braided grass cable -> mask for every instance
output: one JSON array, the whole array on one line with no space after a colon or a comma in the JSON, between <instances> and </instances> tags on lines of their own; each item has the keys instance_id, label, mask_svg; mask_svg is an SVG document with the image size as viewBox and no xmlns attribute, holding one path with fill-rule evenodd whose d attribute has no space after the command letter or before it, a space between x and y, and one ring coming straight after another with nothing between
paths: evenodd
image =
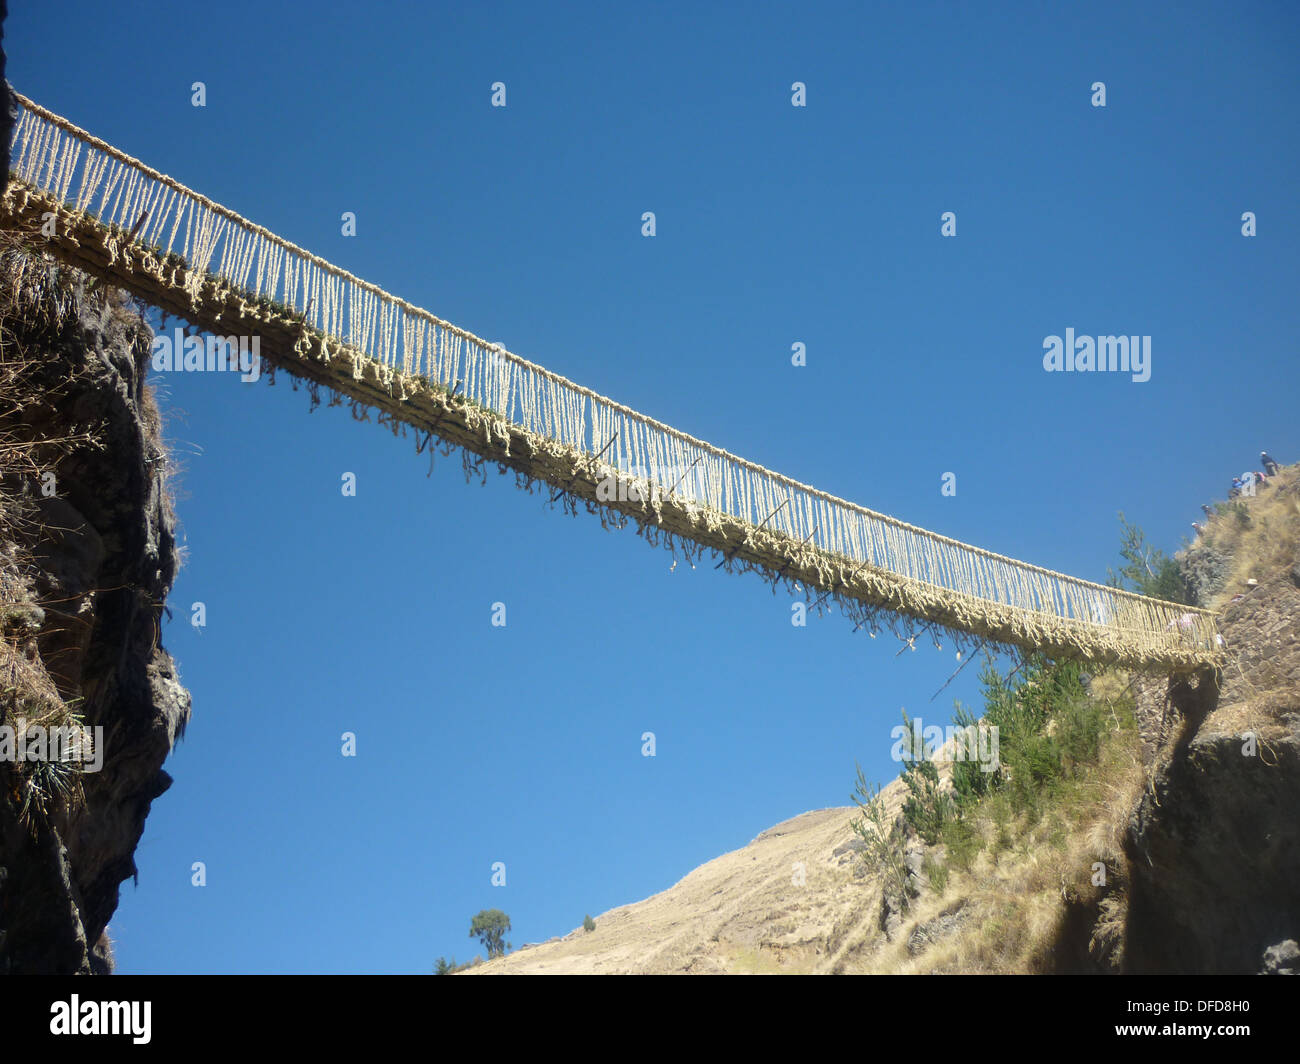
<instances>
[{"instance_id":1,"label":"braided grass cable","mask_svg":"<svg viewBox=\"0 0 1300 1064\"><path fill-rule=\"evenodd\" d=\"M651 494L680 495L742 525L747 545L761 532L787 537L816 558L818 572L849 562L856 568L875 567L925 587L938 614L970 616L978 629L978 611L1038 626L1053 620L1088 643L1100 639L1161 650L1189 645L1211 660L1217 651L1212 614L1082 580L974 547L837 498L699 440L555 374L348 273L193 191L20 95L23 112L14 134L16 172L24 184L51 194L80 216L99 198L95 222L107 230L106 246L114 259L130 244L149 245L167 233L166 257L184 226L183 271L173 282L196 299L202 285L217 279L243 300L270 300L302 315L322 360L347 353L358 381L369 371L404 397L418 379L458 394L482 412L475 415L487 438L509 439L507 425L523 430L534 449L571 450L588 463L612 444L613 465L644 480ZM679 475L688 467L693 473L683 486Z\"/></svg>"}]
</instances>

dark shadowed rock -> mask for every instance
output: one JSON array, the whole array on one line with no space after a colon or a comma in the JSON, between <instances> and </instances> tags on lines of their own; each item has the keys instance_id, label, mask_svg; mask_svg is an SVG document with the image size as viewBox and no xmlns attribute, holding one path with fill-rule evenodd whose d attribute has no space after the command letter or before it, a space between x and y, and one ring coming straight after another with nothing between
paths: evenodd
<instances>
[{"instance_id":1,"label":"dark shadowed rock","mask_svg":"<svg viewBox=\"0 0 1300 1064\"><path fill-rule=\"evenodd\" d=\"M1280 573L1222 612L1220 623L1231 657L1217 685L1203 691L1175 685L1168 692L1175 720L1168 732L1169 748L1155 766L1151 786L1133 812L1126 844L1132 876L1126 934L1125 971L1143 973L1255 973L1271 948L1300 936L1300 719L1300 592Z\"/></svg>"},{"instance_id":2,"label":"dark shadowed rock","mask_svg":"<svg viewBox=\"0 0 1300 1064\"><path fill-rule=\"evenodd\" d=\"M1287 940L1269 948L1265 951L1263 967L1260 974L1268 974L1291 975L1300 974L1300 945L1294 940Z\"/></svg>"},{"instance_id":3,"label":"dark shadowed rock","mask_svg":"<svg viewBox=\"0 0 1300 1064\"><path fill-rule=\"evenodd\" d=\"M33 444L39 467L55 474L56 495L42 496L37 478L12 467L4 471L4 498L27 519L2 523L5 637L31 674L47 686L42 697L59 699L82 715L85 726L105 729L103 770L80 775L85 801L22 820L12 799L0 793L0 971L62 973L107 972L113 963L105 929L117 906L120 883L136 874L134 856L151 804L172 782L161 766L188 721L190 702L169 655L159 645L162 604L174 578L177 561L157 411L144 386L151 333L117 296L101 290L77 292L72 312L64 317L9 310L2 325L15 337L4 357L23 359L19 395L0 399L0 432ZM57 450L42 442L80 435L88 438ZM0 764L0 773L10 793L17 778L9 766Z\"/></svg>"}]
</instances>

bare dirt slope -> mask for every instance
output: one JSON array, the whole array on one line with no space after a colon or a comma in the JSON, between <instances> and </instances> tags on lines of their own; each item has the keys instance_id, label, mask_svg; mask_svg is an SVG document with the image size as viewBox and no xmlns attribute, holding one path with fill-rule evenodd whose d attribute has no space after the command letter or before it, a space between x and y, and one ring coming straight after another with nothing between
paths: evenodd
<instances>
[{"instance_id":1,"label":"bare dirt slope","mask_svg":"<svg viewBox=\"0 0 1300 1064\"><path fill-rule=\"evenodd\" d=\"M879 906L866 904L873 888L854 874L853 806L806 812L765 831L746 846L701 865L668 890L595 917L596 929L588 934L579 927L569 934L475 967L475 974L549 974L815 972L832 968L836 945L854 936L858 923L873 920ZM896 780L888 789L893 813L902 799L903 789Z\"/></svg>"},{"instance_id":2,"label":"bare dirt slope","mask_svg":"<svg viewBox=\"0 0 1300 1064\"><path fill-rule=\"evenodd\" d=\"M597 916L593 933L578 928L566 935L465 970L469 974L817 974L884 972L1016 972L1050 970L1060 965L1057 948L1066 911L1062 894L1063 875L1085 867L1081 850L1096 842L1055 849L1026 834L1020 854L980 858L968 873L955 873L945 889L934 890L925 865L944 858L944 847L928 848L913 836L903 843L903 856L916 896L906 911L884 895L882 878L859 857L863 845L850 825L860 812L853 806L807 812L768 829L746 846L703 864L665 892ZM895 779L880 790L887 822L898 819L908 792L902 779ZM1121 820L1132 801L1114 801L1112 787L1096 801L1115 805ZM940 779L947 783L952 773L945 748L937 761ZM1087 967L1067 959L1064 968L1080 971ZM1085 819L1095 828L1097 808Z\"/></svg>"},{"instance_id":3,"label":"bare dirt slope","mask_svg":"<svg viewBox=\"0 0 1300 1064\"><path fill-rule=\"evenodd\" d=\"M1039 800L1036 816L1009 815L994 797L965 815L978 846L962 855L958 839L927 847L909 831L901 847L913 898L906 905L882 893L883 876L859 858L860 841L850 826L859 813L853 806L808 812L773 827L744 847L702 865L663 893L597 916L593 933L581 930L468 969L473 974L763 973L1202 972L1290 971L1300 967L1299 835L1294 810L1300 806L1300 467L1292 466L1257 497L1223 506L1179 559L1185 579L1201 603L1215 607L1229 657L1222 674L1189 681L1114 673L1092 679L1088 697L1104 709L1102 754L1086 773ZM907 789L898 778L882 790L888 821L898 818ZM941 780L951 779L950 750L936 759Z\"/></svg>"}]
</instances>

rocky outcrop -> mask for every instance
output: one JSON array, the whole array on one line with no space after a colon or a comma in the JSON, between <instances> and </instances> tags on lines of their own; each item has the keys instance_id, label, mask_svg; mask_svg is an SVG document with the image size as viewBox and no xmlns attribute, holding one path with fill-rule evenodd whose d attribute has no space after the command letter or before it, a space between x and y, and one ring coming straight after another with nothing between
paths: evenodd
<instances>
[{"instance_id":1,"label":"rocky outcrop","mask_svg":"<svg viewBox=\"0 0 1300 1064\"><path fill-rule=\"evenodd\" d=\"M1222 611L1219 624L1230 658L1225 670L1200 690L1169 688L1165 704L1163 747L1153 767L1150 787L1132 814L1127 844L1131 876L1124 970L1131 972L1280 972L1294 969L1287 961L1300 933L1300 690L1300 592L1288 571L1274 571Z\"/></svg>"},{"instance_id":2,"label":"rocky outcrop","mask_svg":"<svg viewBox=\"0 0 1300 1064\"><path fill-rule=\"evenodd\" d=\"M1300 924L1300 829L1294 812L1300 807L1300 732L1274 745L1266 756L1244 754L1242 737L1211 731L1195 736L1185 756L1174 759L1156 776L1152 790L1133 813L1129 842L1131 874L1125 971L1139 973L1252 973L1262 969L1270 948L1296 935Z\"/></svg>"},{"instance_id":3,"label":"rocky outcrop","mask_svg":"<svg viewBox=\"0 0 1300 1064\"><path fill-rule=\"evenodd\" d=\"M1193 605L1204 606L1213 601L1227 586L1231 570L1231 556L1224 551L1205 545L1181 551L1175 556L1181 577L1190 593Z\"/></svg>"},{"instance_id":4,"label":"rocky outcrop","mask_svg":"<svg viewBox=\"0 0 1300 1064\"><path fill-rule=\"evenodd\" d=\"M1289 939L1265 951L1264 964L1260 974L1269 974L1292 975L1300 974L1300 944L1293 940Z\"/></svg>"},{"instance_id":5,"label":"rocky outcrop","mask_svg":"<svg viewBox=\"0 0 1300 1064\"><path fill-rule=\"evenodd\" d=\"M133 856L152 803L172 782L161 766L187 722L191 705L169 655L159 646L161 613L178 564L158 414L144 383L152 334L121 297L10 248L0 254L5 395L0 396L0 433L28 463L6 462L0 530L3 643L8 674L20 677L0 707L11 724L20 704L66 707L89 729L103 727L103 765L99 771L78 773L79 794L32 805L39 788L12 764L0 763L0 971L53 973L104 972L112 966L105 930L115 910L121 882L137 874Z\"/></svg>"}]
</instances>

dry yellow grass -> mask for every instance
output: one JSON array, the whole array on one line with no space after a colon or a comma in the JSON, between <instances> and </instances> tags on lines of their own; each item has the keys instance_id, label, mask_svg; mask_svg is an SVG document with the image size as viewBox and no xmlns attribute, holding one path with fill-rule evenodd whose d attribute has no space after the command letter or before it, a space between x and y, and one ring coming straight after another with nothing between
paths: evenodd
<instances>
[{"instance_id":1,"label":"dry yellow grass","mask_svg":"<svg viewBox=\"0 0 1300 1064\"><path fill-rule=\"evenodd\" d=\"M1225 734L1256 733L1264 743L1289 731L1286 715L1295 711L1300 702L1297 690L1293 642L1296 591L1293 567L1300 564L1300 464L1285 467L1253 496L1232 501L1239 504L1209 519L1201 544L1230 557L1227 583L1211 604L1219 613L1228 644L1218 704L1204 726Z\"/></svg>"},{"instance_id":2,"label":"dry yellow grass","mask_svg":"<svg viewBox=\"0 0 1300 1064\"><path fill-rule=\"evenodd\" d=\"M1037 824L1008 816L999 822L999 808L986 802L971 822L986 843L967 871L954 867L940 847L930 851L934 862L948 866L946 888L937 892L926 881L891 940L881 928L881 888L874 876L855 876L853 806L808 812L765 831L748 845L702 865L672 887L645 900L597 915L594 933L582 929L473 968L472 974L592 974L691 973L746 974L1030 972L1044 968L1070 903L1095 903L1099 891L1089 881L1094 862L1104 862L1112 875L1122 867L1121 839L1128 813L1145 783L1131 722L1122 727L1120 713L1105 748L1101 764L1085 779L1070 782ZM890 817L900 811L906 788L896 779L882 791ZM932 930L946 919L954 925L947 935ZM995 845L1001 827L1007 832L1006 846ZM916 939L928 933L930 944L919 950Z\"/></svg>"},{"instance_id":3,"label":"dry yellow grass","mask_svg":"<svg viewBox=\"0 0 1300 1064\"><path fill-rule=\"evenodd\" d=\"M575 932L476 968L475 974L668 972L785 973L1015 973L1104 968L1122 958L1127 907L1124 842L1131 814L1149 784L1131 714L1126 673L1115 671L1095 675L1090 695L1103 706L1107 732L1098 765L1062 785L1034 822L1012 815L1005 794L987 799L966 819L984 845L965 868L938 846L928 851L928 869L943 869L921 891L891 937L882 931L881 888L874 876L855 878L852 853L854 808L820 810L783 822L740 849L710 861L661 894L598 916L595 933ZM1300 466L1292 466L1254 499L1242 500L1247 522L1232 510L1211 519L1205 543L1229 555L1231 580L1217 604L1222 609L1249 578L1260 586L1223 612L1229 657L1220 703L1200 728L1233 735L1252 729L1261 737L1261 756L1268 764L1271 736L1297 704L1291 624L1297 592L1289 572L1300 558ZM891 818L900 810L906 789L897 779L882 791ZM791 871L801 862L807 871L803 886L794 884ZM1104 864L1107 884L1093 885L1096 864ZM940 779L950 778L950 765L940 762Z\"/></svg>"},{"instance_id":4,"label":"dry yellow grass","mask_svg":"<svg viewBox=\"0 0 1300 1064\"><path fill-rule=\"evenodd\" d=\"M1207 519L1201 543L1233 557L1225 587L1207 604L1211 609L1220 610L1229 603L1233 596L1246 590L1248 579L1264 579L1267 574L1289 568L1300 555L1300 464L1284 468L1253 496L1232 500L1225 510Z\"/></svg>"},{"instance_id":5,"label":"dry yellow grass","mask_svg":"<svg viewBox=\"0 0 1300 1064\"><path fill-rule=\"evenodd\" d=\"M876 889L855 879L846 853L834 853L854 837L849 827L853 808L833 808L806 813L766 831L747 846L706 863L667 890L637 903L595 916L596 930L589 933L578 927L570 934L476 967L471 974L568 973L717 973L810 972L825 969L825 946L861 920L864 900ZM801 886L798 865L804 865Z\"/></svg>"}]
</instances>

